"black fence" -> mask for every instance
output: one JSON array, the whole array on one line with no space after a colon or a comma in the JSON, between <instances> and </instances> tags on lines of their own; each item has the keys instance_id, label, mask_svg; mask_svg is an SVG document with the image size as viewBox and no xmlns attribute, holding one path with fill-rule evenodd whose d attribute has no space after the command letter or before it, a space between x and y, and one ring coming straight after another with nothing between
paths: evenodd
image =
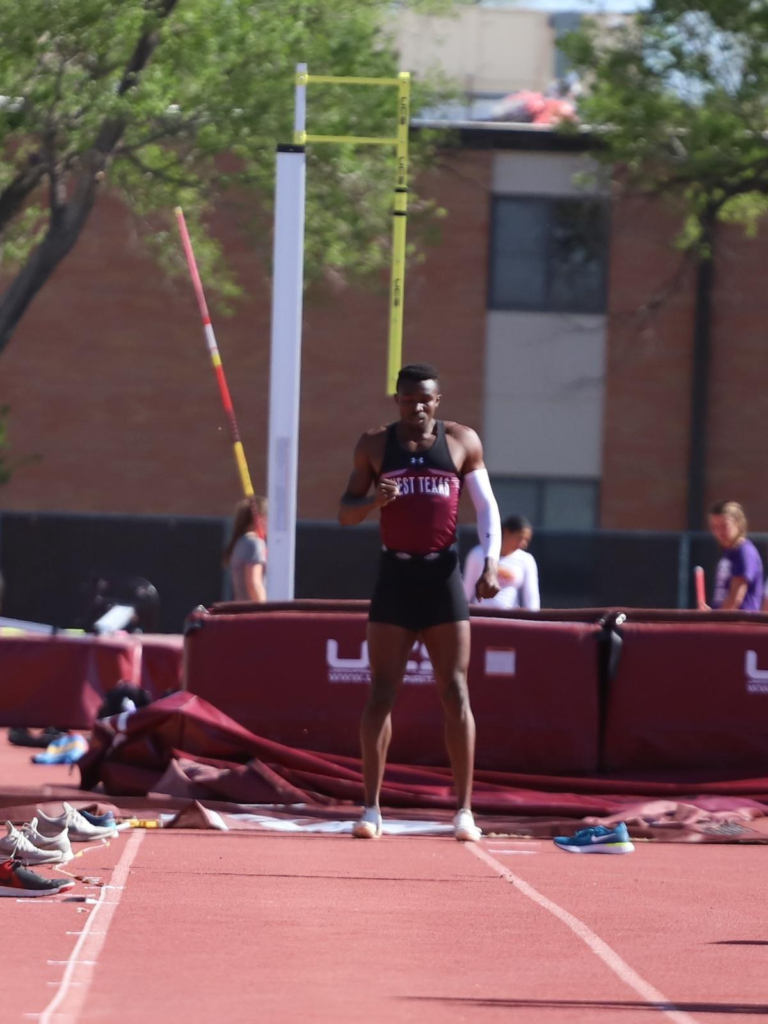
<instances>
[{"instance_id":1,"label":"black fence","mask_svg":"<svg viewBox=\"0 0 768 1024\"><path fill-rule=\"evenodd\" d=\"M149 581L159 593L158 613L150 627L161 632L181 632L185 617L194 606L222 599L224 580L221 558L226 522L220 519L54 514L4 513L0 516L0 567L6 584L2 612L4 616L47 623L60 627L81 626L94 601L94 583L99 578L120 589L138 577Z\"/></svg>"},{"instance_id":2,"label":"black fence","mask_svg":"<svg viewBox=\"0 0 768 1024\"><path fill-rule=\"evenodd\" d=\"M694 607L693 566L700 565L705 569L709 593L719 552L716 543L708 533L616 531L571 532L537 530L529 549L538 564L543 607L556 608L604 607L687 608ZM375 525L342 531L335 523L306 522L299 525L297 544L296 597L361 598L369 596L374 580L380 543ZM464 526L458 531L461 560L478 539L474 527ZM768 573L768 535L753 535L751 539L757 545Z\"/></svg>"},{"instance_id":3,"label":"black fence","mask_svg":"<svg viewBox=\"0 0 768 1024\"><path fill-rule=\"evenodd\" d=\"M0 514L0 569L6 581L2 615L65 627L80 625L89 613L96 578L128 587L135 578L147 580L156 588L160 601L150 626L162 632L180 632L186 616L193 608L229 598L228 584L220 558L230 524L223 518L52 514L9 512ZM718 552L714 541L706 534L621 532L605 531L571 533L537 530L530 548L538 563L543 607L609 607L676 608L693 607L692 567L703 565L710 589ZM365 598L371 593L380 545L375 523L344 530L333 522L300 522L297 537L296 597L333 598ZM477 538L473 526L461 527L459 541L462 559ZM768 535L752 536L768 569Z\"/></svg>"}]
</instances>

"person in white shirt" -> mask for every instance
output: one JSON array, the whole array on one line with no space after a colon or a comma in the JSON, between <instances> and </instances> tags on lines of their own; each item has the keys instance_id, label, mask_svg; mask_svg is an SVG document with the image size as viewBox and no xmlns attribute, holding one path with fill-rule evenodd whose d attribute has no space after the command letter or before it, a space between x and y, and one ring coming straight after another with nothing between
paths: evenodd
<instances>
[{"instance_id":1,"label":"person in white shirt","mask_svg":"<svg viewBox=\"0 0 768 1024\"><path fill-rule=\"evenodd\" d=\"M524 516L509 516L502 524L501 556L498 565L498 581L501 589L495 597L478 600L475 594L475 583L482 572L484 557L482 549L479 545L468 553L464 566L463 579L466 596L469 602L507 609L520 608L537 611L541 608L537 565L533 556L526 550L534 533L530 523Z\"/></svg>"}]
</instances>

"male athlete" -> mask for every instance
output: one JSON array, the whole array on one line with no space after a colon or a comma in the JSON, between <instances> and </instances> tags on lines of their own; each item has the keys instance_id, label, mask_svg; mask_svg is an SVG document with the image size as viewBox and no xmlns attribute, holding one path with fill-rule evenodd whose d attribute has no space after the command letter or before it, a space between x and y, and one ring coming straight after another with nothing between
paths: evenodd
<instances>
[{"instance_id":1,"label":"male athlete","mask_svg":"<svg viewBox=\"0 0 768 1024\"><path fill-rule=\"evenodd\" d=\"M398 375L395 400L399 410L399 421L364 433L355 447L353 470L338 510L341 525L358 525L373 509L379 509L383 546L378 577L371 603L367 635L372 687L360 726L365 796L364 812L352 831L355 838L377 838L383 829L379 801L391 731L391 713L415 639L420 635L429 654L444 711L446 743L452 766L458 803L453 832L458 840L477 841L481 834L470 811L476 727L469 703L467 676L470 648L469 613L455 547L459 497L464 483L475 506L485 562L475 588L478 598L490 598L499 592L497 573L501 534L500 517L483 460L482 444L474 430L459 424L435 419L440 397L437 369L424 363L405 366Z\"/></svg>"}]
</instances>

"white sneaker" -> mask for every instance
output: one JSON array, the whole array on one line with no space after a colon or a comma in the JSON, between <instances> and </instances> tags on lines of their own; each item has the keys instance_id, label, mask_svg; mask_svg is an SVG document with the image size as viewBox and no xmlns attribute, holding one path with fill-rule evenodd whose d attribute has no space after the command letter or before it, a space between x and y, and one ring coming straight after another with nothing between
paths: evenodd
<instances>
[{"instance_id":1,"label":"white sneaker","mask_svg":"<svg viewBox=\"0 0 768 1024\"><path fill-rule=\"evenodd\" d=\"M63 864L71 861L74 857L67 830L63 830L57 835L49 837L42 835L37 828L39 819L33 818L31 822L22 826L21 831L33 846L44 852L60 852Z\"/></svg>"},{"instance_id":2,"label":"white sneaker","mask_svg":"<svg viewBox=\"0 0 768 1024\"><path fill-rule=\"evenodd\" d=\"M37 828L40 834L48 838L56 837L62 830L67 829L69 842L88 842L108 838L116 837L118 833L115 828L94 826L69 804L64 801L63 806L63 814L53 818L46 815L38 809Z\"/></svg>"},{"instance_id":3,"label":"white sneaker","mask_svg":"<svg viewBox=\"0 0 768 1024\"><path fill-rule=\"evenodd\" d=\"M3 860L11 859L23 865L34 865L60 863L64 860L60 851L49 851L37 849L22 832L16 829L11 822L7 820L6 825L7 835L0 839L0 856Z\"/></svg>"},{"instance_id":4,"label":"white sneaker","mask_svg":"<svg viewBox=\"0 0 768 1024\"><path fill-rule=\"evenodd\" d=\"M475 825L473 815L471 810L465 808L458 811L453 820L454 834L456 840L466 842L476 842L481 839L482 833L479 827Z\"/></svg>"},{"instance_id":5,"label":"white sneaker","mask_svg":"<svg viewBox=\"0 0 768 1024\"><path fill-rule=\"evenodd\" d=\"M360 839L368 839L379 838L382 833L382 818L378 807L369 807L364 809L362 816L354 825L352 831L353 837Z\"/></svg>"}]
</instances>

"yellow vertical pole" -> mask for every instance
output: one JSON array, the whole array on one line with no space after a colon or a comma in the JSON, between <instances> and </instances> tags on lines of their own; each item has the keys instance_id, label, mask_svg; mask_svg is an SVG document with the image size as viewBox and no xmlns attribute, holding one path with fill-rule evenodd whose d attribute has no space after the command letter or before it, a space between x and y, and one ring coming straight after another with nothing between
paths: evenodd
<instances>
[{"instance_id":1,"label":"yellow vertical pole","mask_svg":"<svg viewBox=\"0 0 768 1024\"><path fill-rule=\"evenodd\" d=\"M408 142L410 95L411 84L409 72L403 72L398 75L398 101L396 143L396 174L393 201L392 258L390 296L389 337L387 367L387 393L395 394L397 376L402 364L403 311L405 274L408 178Z\"/></svg>"}]
</instances>

